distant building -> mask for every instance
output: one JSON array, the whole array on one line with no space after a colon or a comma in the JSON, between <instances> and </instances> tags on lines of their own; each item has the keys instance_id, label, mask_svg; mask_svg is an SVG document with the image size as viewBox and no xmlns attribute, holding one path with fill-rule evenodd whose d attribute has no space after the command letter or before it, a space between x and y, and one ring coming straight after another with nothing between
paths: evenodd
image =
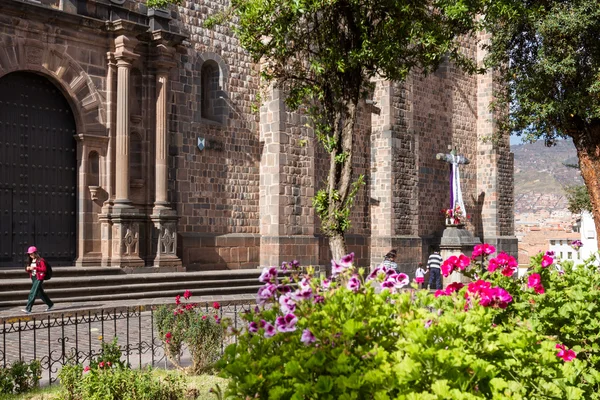
<instances>
[{"instance_id":1,"label":"distant building","mask_svg":"<svg viewBox=\"0 0 600 400\"><path fill-rule=\"evenodd\" d=\"M587 212L583 212L575 227L578 237L574 239L571 235L565 235L565 237L548 239L549 245L548 247L550 251L554 251L556 256L563 260L570 260L574 261L575 265L581 264L593 254L598 251L596 230L592 215ZM574 240L581 240L583 246L576 251L571 244Z\"/></svg>"}]
</instances>

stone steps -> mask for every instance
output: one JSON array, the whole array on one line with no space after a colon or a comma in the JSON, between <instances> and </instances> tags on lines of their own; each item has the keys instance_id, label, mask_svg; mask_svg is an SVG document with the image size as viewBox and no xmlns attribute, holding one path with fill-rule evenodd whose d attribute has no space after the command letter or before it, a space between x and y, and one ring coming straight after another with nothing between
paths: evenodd
<instances>
[{"instance_id":1,"label":"stone steps","mask_svg":"<svg viewBox=\"0 0 600 400\"><path fill-rule=\"evenodd\" d=\"M148 273L124 274L120 268L91 268L57 267L53 269L53 279L44 283L44 290L55 303L123 300L174 297L189 289L194 296L215 296L245 294L255 294L261 285L258 279L261 271L257 269L247 270L227 270L196 272L168 273ZM17 270L0 270L0 307L11 307L25 304L32 283L22 268ZM37 299L36 304L42 302Z\"/></svg>"}]
</instances>

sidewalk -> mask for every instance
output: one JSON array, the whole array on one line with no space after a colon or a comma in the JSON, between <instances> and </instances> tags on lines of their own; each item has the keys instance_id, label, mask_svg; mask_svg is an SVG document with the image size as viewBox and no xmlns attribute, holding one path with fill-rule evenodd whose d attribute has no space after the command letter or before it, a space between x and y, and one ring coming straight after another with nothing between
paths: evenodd
<instances>
[{"instance_id":1,"label":"sidewalk","mask_svg":"<svg viewBox=\"0 0 600 400\"><path fill-rule=\"evenodd\" d=\"M99 311L105 309L121 309L137 307L142 307L147 308L164 304L175 304L174 297L166 297L162 298L154 298L98 302L66 302L56 303L51 312L45 312L46 306L41 300L37 299L31 314L26 314L22 311L25 307L27 299L23 299L23 305L16 307L4 307L0 306L0 324L6 320L17 319L24 320L46 318L49 316L53 317L70 316L76 313ZM232 304L253 304L256 300L256 296L252 294L225 295L219 296L194 296L192 290L192 296L188 302L201 303L208 303L209 307L214 302L218 302L223 305Z\"/></svg>"}]
</instances>

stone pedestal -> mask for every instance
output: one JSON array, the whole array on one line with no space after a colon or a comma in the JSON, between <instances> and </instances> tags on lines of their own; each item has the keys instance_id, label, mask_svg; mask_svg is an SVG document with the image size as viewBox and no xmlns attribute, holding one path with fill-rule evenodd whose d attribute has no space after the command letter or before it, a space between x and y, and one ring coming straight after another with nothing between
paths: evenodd
<instances>
[{"instance_id":1,"label":"stone pedestal","mask_svg":"<svg viewBox=\"0 0 600 400\"><path fill-rule=\"evenodd\" d=\"M151 217L151 219L154 225L152 242L153 244L153 253L156 254L154 261L154 267L162 269L166 269L178 271L183 271L181 260L177 257L177 216L174 210L162 208L155 208Z\"/></svg>"},{"instance_id":2,"label":"stone pedestal","mask_svg":"<svg viewBox=\"0 0 600 400\"><path fill-rule=\"evenodd\" d=\"M112 223L111 229L112 249L111 266L118 266L122 268L138 268L144 266L144 262L140 257L139 247L140 243L140 223L143 217L137 210L132 208L122 209L114 208L110 219Z\"/></svg>"},{"instance_id":3,"label":"stone pedestal","mask_svg":"<svg viewBox=\"0 0 600 400\"><path fill-rule=\"evenodd\" d=\"M447 225L443 232L440 244L440 254L445 261L450 256L463 254L469 257L471 256L474 246L482 243L480 239L476 237L470 232L464 228L464 225ZM468 283L469 279L459 272L455 272L444 279L444 287L451 283L456 282Z\"/></svg>"}]
</instances>

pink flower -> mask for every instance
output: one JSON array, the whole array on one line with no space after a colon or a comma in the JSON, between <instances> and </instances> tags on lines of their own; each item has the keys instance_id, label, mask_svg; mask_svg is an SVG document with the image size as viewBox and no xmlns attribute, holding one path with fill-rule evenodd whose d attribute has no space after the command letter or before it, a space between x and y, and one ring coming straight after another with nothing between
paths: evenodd
<instances>
[{"instance_id":1,"label":"pink flower","mask_svg":"<svg viewBox=\"0 0 600 400\"><path fill-rule=\"evenodd\" d=\"M312 298L313 294L312 288L311 287L307 285L303 286L301 284L300 288L295 291L292 296L293 296L294 300L298 301L307 300L311 298Z\"/></svg>"},{"instance_id":2,"label":"pink flower","mask_svg":"<svg viewBox=\"0 0 600 400\"><path fill-rule=\"evenodd\" d=\"M483 280L477 280L477 281L469 283L468 286L468 292L475 294L475 293L479 294L481 291L489 289L491 287L491 283Z\"/></svg>"},{"instance_id":3,"label":"pink flower","mask_svg":"<svg viewBox=\"0 0 600 400\"><path fill-rule=\"evenodd\" d=\"M172 338L172 334L171 332L167 332L165 335L165 339L168 340L170 340Z\"/></svg>"},{"instance_id":4,"label":"pink flower","mask_svg":"<svg viewBox=\"0 0 600 400\"><path fill-rule=\"evenodd\" d=\"M83 373L85 373L89 372L91 368L89 367L91 366L86 366L83 371L85 372Z\"/></svg>"},{"instance_id":5,"label":"pink flower","mask_svg":"<svg viewBox=\"0 0 600 400\"><path fill-rule=\"evenodd\" d=\"M104 368L105 364L102 360L98 365L99 368Z\"/></svg>"},{"instance_id":6,"label":"pink flower","mask_svg":"<svg viewBox=\"0 0 600 400\"><path fill-rule=\"evenodd\" d=\"M544 294L545 290L541 282L541 277L539 274L536 273L532 274L528 277L528 287L534 289L536 293L540 294Z\"/></svg>"},{"instance_id":7,"label":"pink flower","mask_svg":"<svg viewBox=\"0 0 600 400\"><path fill-rule=\"evenodd\" d=\"M427 329L431 326L433 321L431 320L427 320L424 325L425 328Z\"/></svg>"},{"instance_id":8,"label":"pink flower","mask_svg":"<svg viewBox=\"0 0 600 400\"><path fill-rule=\"evenodd\" d=\"M266 285L260 288L257 294L257 303L261 305L265 304L265 303L273 297L275 292L277 288L277 286L271 283L267 283Z\"/></svg>"},{"instance_id":9,"label":"pink flower","mask_svg":"<svg viewBox=\"0 0 600 400\"><path fill-rule=\"evenodd\" d=\"M581 240L575 240L570 243L572 244L570 244L573 249L577 251L583 246L583 244Z\"/></svg>"},{"instance_id":10,"label":"pink flower","mask_svg":"<svg viewBox=\"0 0 600 400\"><path fill-rule=\"evenodd\" d=\"M220 308L220 304L218 302L214 302L213 304L213 308L217 310Z\"/></svg>"},{"instance_id":11,"label":"pink flower","mask_svg":"<svg viewBox=\"0 0 600 400\"><path fill-rule=\"evenodd\" d=\"M541 265L544 269L545 268L553 264L554 263L554 259L550 256L548 255L544 255L542 258Z\"/></svg>"},{"instance_id":12,"label":"pink flower","mask_svg":"<svg viewBox=\"0 0 600 400\"><path fill-rule=\"evenodd\" d=\"M482 245L477 245L475 246L472 254L472 258L480 257L481 255L488 256L494 253L496 250L494 246L487 244L480 244Z\"/></svg>"},{"instance_id":13,"label":"pink flower","mask_svg":"<svg viewBox=\"0 0 600 400\"><path fill-rule=\"evenodd\" d=\"M298 319L297 318L294 314L289 313L284 316L277 317L276 322L277 330L280 332L292 332L296 330L296 329L295 325Z\"/></svg>"},{"instance_id":14,"label":"pink flower","mask_svg":"<svg viewBox=\"0 0 600 400\"><path fill-rule=\"evenodd\" d=\"M440 289L436 290L435 294L434 295L436 298L442 296L449 296L449 294L444 290L438 290Z\"/></svg>"},{"instance_id":15,"label":"pink flower","mask_svg":"<svg viewBox=\"0 0 600 400\"><path fill-rule=\"evenodd\" d=\"M331 274L333 278L343 272L345 268L341 265L336 262L336 261L332 259L331 262Z\"/></svg>"},{"instance_id":16,"label":"pink flower","mask_svg":"<svg viewBox=\"0 0 600 400\"><path fill-rule=\"evenodd\" d=\"M559 351L556 356L563 359L564 361L569 362L576 358L576 354L572 349L568 349L562 344L556 344L555 348L559 349Z\"/></svg>"},{"instance_id":17,"label":"pink flower","mask_svg":"<svg viewBox=\"0 0 600 400\"><path fill-rule=\"evenodd\" d=\"M498 287L493 287L495 288L485 289L480 292L480 300L479 304L485 307L491 307L505 309L508 305L513 300L511 295L507 291L502 288Z\"/></svg>"},{"instance_id":18,"label":"pink flower","mask_svg":"<svg viewBox=\"0 0 600 400\"><path fill-rule=\"evenodd\" d=\"M408 276L404 273L397 273L399 274L394 274L389 276L390 279L394 279L395 281L395 289L399 289L409 284L410 280Z\"/></svg>"},{"instance_id":19,"label":"pink flower","mask_svg":"<svg viewBox=\"0 0 600 400\"><path fill-rule=\"evenodd\" d=\"M348 281L347 286L348 289L354 291L352 292L356 292L360 289L361 283L357 276L355 275Z\"/></svg>"},{"instance_id":20,"label":"pink flower","mask_svg":"<svg viewBox=\"0 0 600 400\"><path fill-rule=\"evenodd\" d=\"M284 295L279 298L280 308L282 312L286 314L294 312L296 308L296 304L291 295Z\"/></svg>"},{"instance_id":21,"label":"pink flower","mask_svg":"<svg viewBox=\"0 0 600 400\"><path fill-rule=\"evenodd\" d=\"M207 315L203 315L201 319L204 320L208 319L207 318Z\"/></svg>"},{"instance_id":22,"label":"pink flower","mask_svg":"<svg viewBox=\"0 0 600 400\"><path fill-rule=\"evenodd\" d=\"M248 331L252 333L254 333L258 332L258 324L256 322L252 321L248 324Z\"/></svg>"},{"instance_id":23,"label":"pink flower","mask_svg":"<svg viewBox=\"0 0 600 400\"><path fill-rule=\"evenodd\" d=\"M261 323L265 330L264 335L265 337L269 338L275 335L276 334L276 330L274 326L268 322L267 322L264 320L262 320Z\"/></svg>"},{"instance_id":24,"label":"pink flower","mask_svg":"<svg viewBox=\"0 0 600 400\"><path fill-rule=\"evenodd\" d=\"M455 282L450 284L446 287L446 293L451 294L451 293L459 291L461 289L465 286L463 283L459 282Z\"/></svg>"},{"instance_id":25,"label":"pink flower","mask_svg":"<svg viewBox=\"0 0 600 400\"><path fill-rule=\"evenodd\" d=\"M192 295L191 291L190 290L186 290L183 295L184 299L188 300Z\"/></svg>"},{"instance_id":26,"label":"pink flower","mask_svg":"<svg viewBox=\"0 0 600 400\"><path fill-rule=\"evenodd\" d=\"M220 324L221 320L221 318L217 315L215 313L214 318L217 324Z\"/></svg>"},{"instance_id":27,"label":"pink flower","mask_svg":"<svg viewBox=\"0 0 600 400\"><path fill-rule=\"evenodd\" d=\"M321 285L322 290L326 291L327 290L330 288L331 284L331 280L325 278L325 279L322 280Z\"/></svg>"},{"instance_id":28,"label":"pink flower","mask_svg":"<svg viewBox=\"0 0 600 400\"><path fill-rule=\"evenodd\" d=\"M347 268L351 267L354 261L355 256L354 252L351 253L344 256L340 259L340 265L345 268Z\"/></svg>"},{"instance_id":29,"label":"pink flower","mask_svg":"<svg viewBox=\"0 0 600 400\"><path fill-rule=\"evenodd\" d=\"M259 278L259 281L263 283L273 283L276 281L277 277L277 269L274 267L265 267L262 272Z\"/></svg>"},{"instance_id":30,"label":"pink flower","mask_svg":"<svg viewBox=\"0 0 600 400\"><path fill-rule=\"evenodd\" d=\"M319 295L318 295L314 297L313 302L315 304L319 304L324 302L325 298L323 296Z\"/></svg>"},{"instance_id":31,"label":"pink flower","mask_svg":"<svg viewBox=\"0 0 600 400\"><path fill-rule=\"evenodd\" d=\"M188 311L193 309L195 305L191 303L189 303L185 305L185 310L187 310Z\"/></svg>"},{"instance_id":32,"label":"pink flower","mask_svg":"<svg viewBox=\"0 0 600 400\"><path fill-rule=\"evenodd\" d=\"M313 343L317 340L316 339L315 337L309 329L304 329L300 340L302 340L300 341L306 345L310 345L308 344Z\"/></svg>"},{"instance_id":33,"label":"pink flower","mask_svg":"<svg viewBox=\"0 0 600 400\"><path fill-rule=\"evenodd\" d=\"M182 296L178 295L175 297L175 301L176 305L180 305L181 301L181 297Z\"/></svg>"},{"instance_id":34,"label":"pink flower","mask_svg":"<svg viewBox=\"0 0 600 400\"><path fill-rule=\"evenodd\" d=\"M445 260L441 266L441 270L444 277L449 276L453 271L458 270L465 270L470 264L471 260L463 254L458 255L460 256L452 256Z\"/></svg>"},{"instance_id":35,"label":"pink flower","mask_svg":"<svg viewBox=\"0 0 600 400\"><path fill-rule=\"evenodd\" d=\"M515 271L518 267L518 264L515 258L505 253L501 253L495 258L491 259L488 265L488 271L493 272L497 269L502 268L501 274L509 277L513 275Z\"/></svg>"}]
</instances>

